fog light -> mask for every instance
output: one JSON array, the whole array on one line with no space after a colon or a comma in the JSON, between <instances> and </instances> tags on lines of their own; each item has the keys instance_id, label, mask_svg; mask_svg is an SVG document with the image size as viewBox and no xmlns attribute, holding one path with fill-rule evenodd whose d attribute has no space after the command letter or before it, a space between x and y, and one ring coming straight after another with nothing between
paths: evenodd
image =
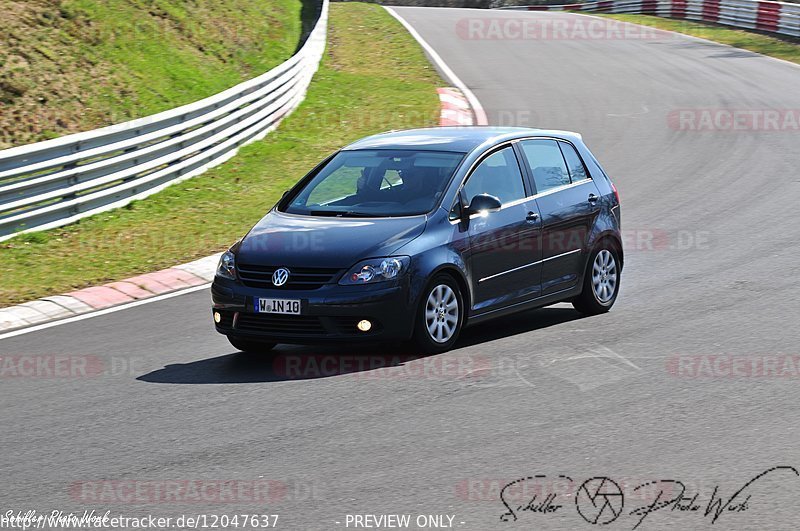
<instances>
[{"instance_id":1,"label":"fog light","mask_svg":"<svg viewBox=\"0 0 800 531\"><path fill-rule=\"evenodd\" d=\"M218 312L214 312L213 317L216 324L220 323L222 318L221 314Z\"/></svg>"},{"instance_id":2,"label":"fog light","mask_svg":"<svg viewBox=\"0 0 800 531\"><path fill-rule=\"evenodd\" d=\"M360 331L365 332L367 332L371 329L372 325L370 321L368 320L362 320L357 323L357 327Z\"/></svg>"}]
</instances>

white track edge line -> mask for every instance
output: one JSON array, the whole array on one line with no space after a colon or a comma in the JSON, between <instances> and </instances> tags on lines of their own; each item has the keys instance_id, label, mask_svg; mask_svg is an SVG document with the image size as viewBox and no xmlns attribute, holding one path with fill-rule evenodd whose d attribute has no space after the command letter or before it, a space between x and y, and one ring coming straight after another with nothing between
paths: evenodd
<instances>
[{"instance_id":1,"label":"white track edge line","mask_svg":"<svg viewBox=\"0 0 800 531\"><path fill-rule=\"evenodd\" d=\"M6 339L66 324L104 315L150 303L156 302L175 297L206 289L212 284L209 282L204 284L191 287L141 300L130 302L104 309L90 312L62 319L58 319L50 322L39 324L0 334L0 340Z\"/></svg>"},{"instance_id":2,"label":"white track edge line","mask_svg":"<svg viewBox=\"0 0 800 531\"><path fill-rule=\"evenodd\" d=\"M461 90L469 102L475 115L476 125L488 125L487 116L481 104L475 95L444 61L428 42L401 16L393 9L387 6L382 6L386 11L403 25L409 33L415 39L445 76L447 80Z\"/></svg>"}]
</instances>

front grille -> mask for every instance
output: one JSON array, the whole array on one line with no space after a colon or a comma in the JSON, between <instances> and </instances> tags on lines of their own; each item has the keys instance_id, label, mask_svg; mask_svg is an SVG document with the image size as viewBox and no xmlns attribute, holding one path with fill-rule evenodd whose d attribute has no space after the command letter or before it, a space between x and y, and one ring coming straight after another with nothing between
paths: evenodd
<instances>
[{"instance_id":1,"label":"front grille","mask_svg":"<svg viewBox=\"0 0 800 531\"><path fill-rule=\"evenodd\" d=\"M365 333L358 330L356 324L363 318L359 317L333 316L303 316L260 313L238 312L233 329L248 332L259 333L271 336L325 336L332 337L365 336L381 331L381 324L372 319L373 328Z\"/></svg>"},{"instance_id":2,"label":"front grille","mask_svg":"<svg viewBox=\"0 0 800 531\"><path fill-rule=\"evenodd\" d=\"M288 283L276 288L272 283L272 273L281 266L267 266L243 264L238 264L237 268L239 276L243 284L249 287L267 289L273 289L312 290L320 288L322 285L334 282L340 273L340 269L322 268L288 268L290 272Z\"/></svg>"},{"instance_id":3,"label":"front grille","mask_svg":"<svg viewBox=\"0 0 800 531\"><path fill-rule=\"evenodd\" d=\"M235 329L244 331L257 332L277 336L284 335L288 336L305 335L312 336L323 335L327 333L319 318L315 316L306 316L271 314L249 313L240 312L237 317Z\"/></svg>"}]
</instances>

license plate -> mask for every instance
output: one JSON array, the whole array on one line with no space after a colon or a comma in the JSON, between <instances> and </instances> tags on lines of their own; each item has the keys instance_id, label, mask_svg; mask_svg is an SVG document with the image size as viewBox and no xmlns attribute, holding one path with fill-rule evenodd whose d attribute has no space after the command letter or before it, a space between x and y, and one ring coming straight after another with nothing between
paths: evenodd
<instances>
[{"instance_id":1,"label":"license plate","mask_svg":"<svg viewBox=\"0 0 800 531\"><path fill-rule=\"evenodd\" d=\"M278 299L264 298L255 298L255 312L260 313L293 314L297 315L301 314L301 301L299 300Z\"/></svg>"}]
</instances>

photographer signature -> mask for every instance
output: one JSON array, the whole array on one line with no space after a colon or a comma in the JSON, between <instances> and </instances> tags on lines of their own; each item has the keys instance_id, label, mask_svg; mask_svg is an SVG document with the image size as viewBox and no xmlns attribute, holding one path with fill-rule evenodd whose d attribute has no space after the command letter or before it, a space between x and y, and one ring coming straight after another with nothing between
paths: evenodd
<instances>
[{"instance_id":1,"label":"photographer signature","mask_svg":"<svg viewBox=\"0 0 800 531\"><path fill-rule=\"evenodd\" d=\"M645 491L654 493L654 499L645 505L641 505L625 512L625 492L613 479L606 477L596 477L585 480L575 492L575 507L578 514L588 523L594 525L609 524L625 514L636 519L632 529L637 529L651 514L664 510L698 514L714 523L724 515L745 512L751 508L752 489L765 476L781 473L800 478L800 472L792 466L775 466L764 471L750 479L728 497L722 494L719 486L715 486L709 498L704 498L700 492L687 493L687 487L683 482L673 479L660 479L642 483L633 488L631 494L640 494ZM524 499L522 504L512 504L510 493L521 491L546 478L545 474L520 478L506 484L500 491L500 499L506 510L500 517L501 521L516 521L525 513L546 515L564 511L565 503L559 503L557 493L551 493L544 496L540 489L530 488L537 493ZM552 478L574 484L569 476L559 475Z\"/></svg>"}]
</instances>

